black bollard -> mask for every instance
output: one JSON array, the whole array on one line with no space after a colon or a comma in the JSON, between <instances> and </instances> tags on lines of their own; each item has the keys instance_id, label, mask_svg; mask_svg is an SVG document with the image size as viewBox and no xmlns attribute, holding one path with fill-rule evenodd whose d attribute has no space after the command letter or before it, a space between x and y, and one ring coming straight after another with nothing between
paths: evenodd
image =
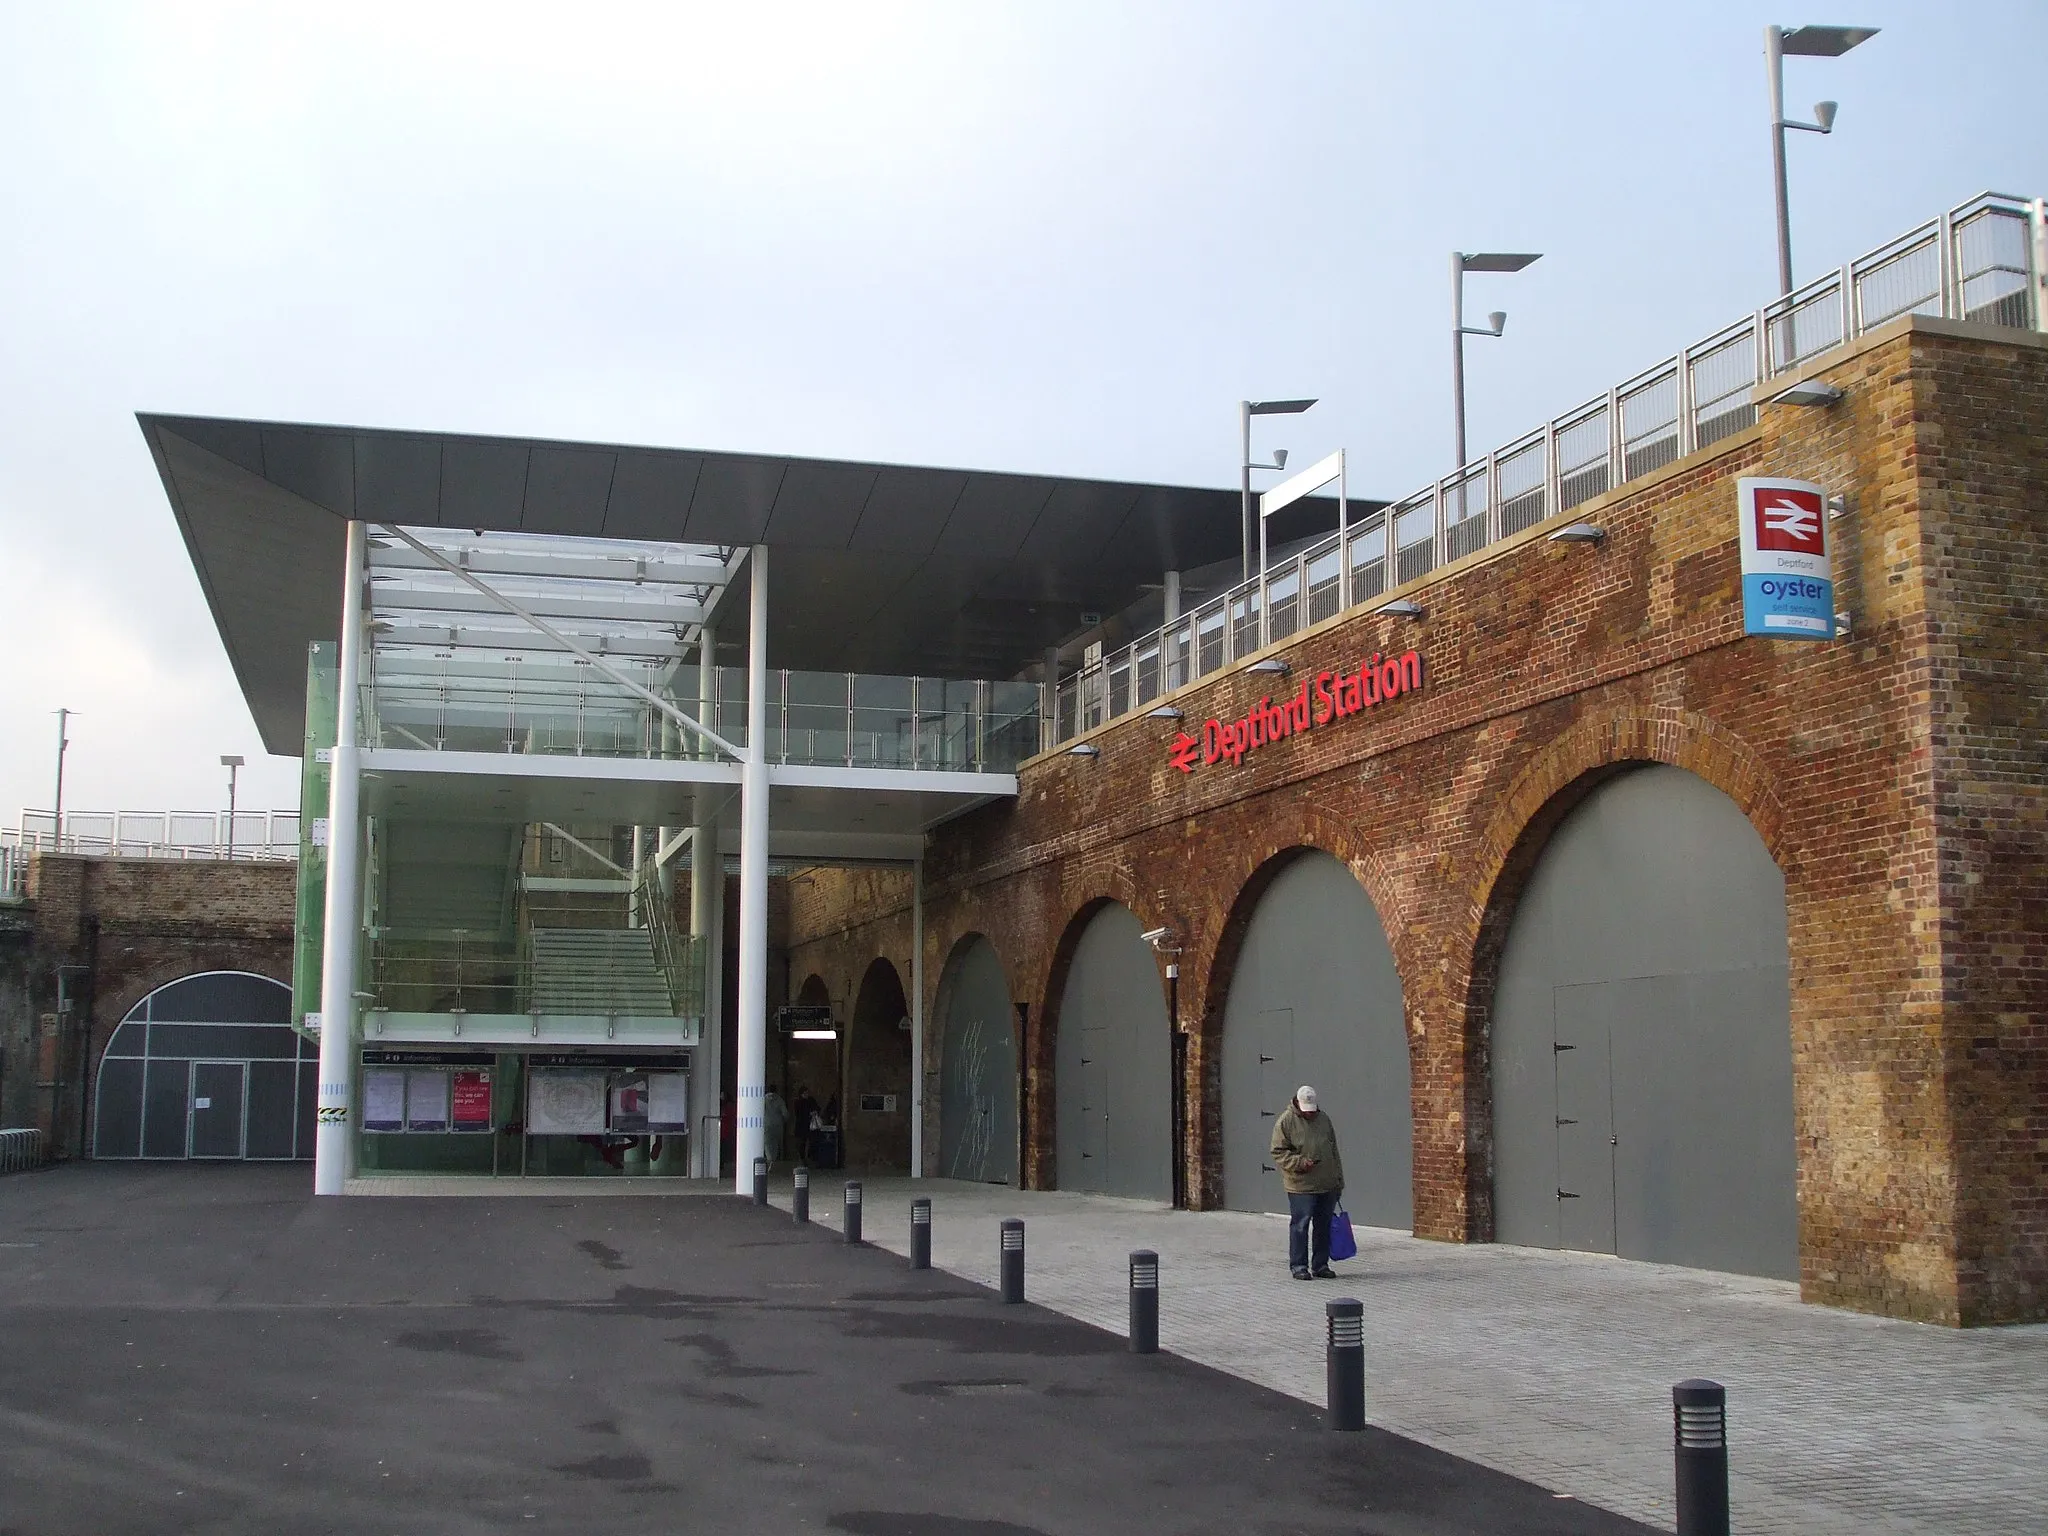
<instances>
[{"instance_id":1,"label":"black bollard","mask_svg":"<svg viewBox=\"0 0 2048 1536\"><path fill-rule=\"evenodd\" d=\"M915 1270L928 1270L931 1266L931 1200L927 1197L921 1197L913 1201L911 1209L910 1267Z\"/></svg>"},{"instance_id":2,"label":"black bollard","mask_svg":"<svg viewBox=\"0 0 2048 1536\"><path fill-rule=\"evenodd\" d=\"M1730 1536L1730 1512L1726 1427L1726 1389L1720 1384L1706 1379L1689 1379L1676 1384L1672 1390L1674 1417L1674 1450L1676 1493L1676 1525L1678 1536Z\"/></svg>"},{"instance_id":3,"label":"black bollard","mask_svg":"<svg viewBox=\"0 0 2048 1536\"><path fill-rule=\"evenodd\" d=\"M1356 1431L1365 1428L1365 1405L1362 1301L1342 1297L1326 1304L1326 1399L1331 1430Z\"/></svg>"},{"instance_id":4,"label":"black bollard","mask_svg":"<svg viewBox=\"0 0 2048 1536\"><path fill-rule=\"evenodd\" d=\"M1000 1249L1000 1278L1001 1300L1006 1303L1022 1303L1024 1299L1025 1224L1022 1219L1010 1218L1001 1222Z\"/></svg>"},{"instance_id":5,"label":"black bollard","mask_svg":"<svg viewBox=\"0 0 2048 1536\"><path fill-rule=\"evenodd\" d=\"M1129 1259L1129 1347L1132 1352L1142 1354L1156 1353L1158 1348L1159 1302L1159 1260L1155 1251L1139 1250L1131 1253Z\"/></svg>"},{"instance_id":6,"label":"black bollard","mask_svg":"<svg viewBox=\"0 0 2048 1536\"><path fill-rule=\"evenodd\" d=\"M858 1181L849 1181L845 1184L843 1215L843 1238L847 1244L860 1244L862 1240L862 1187Z\"/></svg>"},{"instance_id":7,"label":"black bollard","mask_svg":"<svg viewBox=\"0 0 2048 1536\"><path fill-rule=\"evenodd\" d=\"M767 1163L765 1158L757 1157L753 1164L753 1203L758 1206L768 1205L767 1182Z\"/></svg>"},{"instance_id":8,"label":"black bollard","mask_svg":"<svg viewBox=\"0 0 2048 1536\"><path fill-rule=\"evenodd\" d=\"M797 1224L806 1224L810 1221L809 1204L809 1169L800 1165L793 1170L792 1215Z\"/></svg>"}]
</instances>

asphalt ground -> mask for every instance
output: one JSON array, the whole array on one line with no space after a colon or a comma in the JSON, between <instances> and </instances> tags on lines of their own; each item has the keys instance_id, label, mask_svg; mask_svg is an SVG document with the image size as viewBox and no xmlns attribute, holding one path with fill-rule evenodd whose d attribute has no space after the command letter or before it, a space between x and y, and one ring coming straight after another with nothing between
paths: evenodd
<instances>
[{"instance_id":1,"label":"asphalt ground","mask_svg":"<svg viewBox=\"0 0 2048 1536\"><path fill-rule=\"evenodd\" d=\"M718 1193L635 1200L563 1197L312 1200L305 1167L83 1165L0 1180L0 1536L192 1532L481 1532L838 1531L864 1536L1065 1536L1116 1530L1170 1533L1621 1533L1652 1529L1385 1432L1331 1433L1311 1406L1171 1355L1133 1357L1121 1338L1031 1305L1006 1307L988 1290Z\"/></svg>"}]
</instances>

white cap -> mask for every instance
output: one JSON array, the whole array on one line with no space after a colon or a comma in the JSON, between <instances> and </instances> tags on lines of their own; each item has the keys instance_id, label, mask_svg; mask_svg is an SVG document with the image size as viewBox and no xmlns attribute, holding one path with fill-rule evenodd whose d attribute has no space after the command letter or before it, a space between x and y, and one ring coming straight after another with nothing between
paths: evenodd
<instances>
[{"instance_id":1,"label":"white cap","mask_svg":"<svg viewBox=\"0 0 2048 1536\"><path fill-rule=\"evenodd\" d=\"M1310 1085L1303 1085L1295 1092L1295 1101L1299 1108L1306 1111L1315 1111L1318 1107L1317 1091Z\"/></svg>"}]
</instances>

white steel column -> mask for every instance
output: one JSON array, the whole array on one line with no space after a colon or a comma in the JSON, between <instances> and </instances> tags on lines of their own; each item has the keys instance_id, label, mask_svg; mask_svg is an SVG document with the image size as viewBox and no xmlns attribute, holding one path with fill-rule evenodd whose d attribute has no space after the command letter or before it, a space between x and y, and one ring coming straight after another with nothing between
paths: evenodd
<instances>
[{"instance_id":1,"label":"white steel column","mask_svg":"<svg viewBox=\"0 0 2048 1536\"><path fill-rule=\"evenodd\" d=\"M767 693L767 548L756 544L749 557L748 734L742 765L738 958L739 972L736 1058L736 1146L734 1184L736 1193L751 1194L753 1161L764 1152L762 1105L765 1082L766 1052L768 834Z\"/></svg>"},{"instance_id":2,"label":"white steel column","mask_svg":"<svg viewBox=\"0 0 2048 1536\"><path fill-rule=\"evenodd\" d=\"M697 1081L695 1129L699 1132L698 1176L711 1179L719 1176L723 1017L723 948L719 925L723 893L723 865L715 820L710 811L710 786L700 786L695 794L691 862L690 933L704 945L705 982L704 1023L695 1065ZM698 718L709 721L714 713L716 635L707 626L700 635L698 682ZM707 758L713 749L701 738L693 738L696 755ZM714 1127L708 1136L702 1134L707 1117Z\"/></svg>"},{"instance_id":3,"label":"white steel column","mask_svg":"<svg viewBox=\"0 0 2048 1536\"><path fill-rule=\"evenodd\" d=\"M318 1102L314 1178L315 1194L340 1196L354 1164L354 1130L351 1113L358 944L361 930L358 704L362 647L366 548L366 525L352 520L347 527L337 698L336 737L331 757L324 900Z\"/></svg>"},{"instance_id":4,"label":"white steel column","mask_svg":"<svg viewBox=\"0 0 2048 1536\"><path fill-rule=\"evenodd\" d=\"M912 1178L923 1178L925 1091L924 941L922 863L921 857L913 862L913 886L911 980L912 1063L911 1146Z\"/></svg>"}]
</instances>

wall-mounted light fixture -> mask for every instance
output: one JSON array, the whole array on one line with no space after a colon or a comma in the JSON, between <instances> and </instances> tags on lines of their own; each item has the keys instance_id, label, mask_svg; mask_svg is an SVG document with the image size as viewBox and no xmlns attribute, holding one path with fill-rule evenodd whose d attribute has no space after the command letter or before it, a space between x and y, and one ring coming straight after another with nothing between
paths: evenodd
<instances>
[{"instance_id":1,"label":"wall-mounted light fixture","mask_svg":"<svg viewBox=\"0 0 2048 1536\"><path fill-rule=\"evenodd\" d=\"M1846 497L1840 494L1828 496L1826 504L1830 520L1836 520L1848 515L1849 509Z\"/></svg>"},{"instance_id":2,"label":"wall-mounted light fixture","mask_svg":"<svg viewBox=\"0 0 2048 1536\"><path fill-rule=\"evenodd\" d=\"M1800 382L1770 397L1768 403L1776 405L1782 404L1825 407L1832 406L1844 398L1844 390L1817 378Z\"/></svg>"},{"instance_id":3,"label":"wall-mounted light fixture","mask_svg":"<svg viewBox=\"0 0 2048 1536\"><path fill-rule=\"evenodd\" d=\"M1590 523L1580 522L1566 526L1548 535L1548 541L1556 542L1601 544L1606 536L1605 527Z\"/></svg>"},{"instance_id":4,"label":"wall-mounted light fixture","mask_svg":"<svg viewBox=\"0 0 2048 1536\"><path fill-rule=\"evenodd\" d=\"M1169 705L1161 705L1148 712L1148 718L1164 720L1179 720L1184 718L1183 713L1179 708Z\"/></svg>"},{"instance_id":5,"label":"wall-mounted light fixture","mask_svg":"<svg viewBox=\"0 0 2048 1536\"><path fill-rule=\"evenodd\" d=\"M1852 629L1852 614L1848 611L1838 611L1834 614L1836 630L1835 639L1844 639L1850 636Z\"/></svg>"},{"instance_id":6,"label":"wall-mounted light fixture","mask_svg":"<svg viewBox=\"0 0 2048 1536\"><path fill-rule=\"evenodd\" d=\"M1386 603L1377 609L1376 613L1383 616L1406 618L1420 620L1425 616L1426 610L1413 601L1403 599Z\"/></svg>"},{"instance_id":7,"label":"wall-mounted light fixture","mask_svg":"<svg viewBox=\"0 0 2048 1536\"><path fill-rule=\"evenodd\" d=\"M1252 673L1284 675L1291 670L1287 662L1278 658L1266 658L1249 665L1246 670Z\"/></svg>"},{"instance_id":8,"label":"wall-mounted light fixture","mask_svg":"<svg viewBox=\"0 0 2048 1536\"><path fill-rule=\"evenodd\" d=\"M1068 748L1069 755L1091 759L1100 756L1100 750L1092 744L1083 742Z\"/></svg>"},{"instance_id":9,"label":"wall-mounted light fixture","mask_svg":"<svg viewBox=\"0 0 2048 1536\"><path fill-rule=\"evenodd\" d=\"M798 1029L790 1032L790 1038L797 1040L836 1040L838 1036L836 1030L813 1029Z\"/></svg>"}]
</instances>

